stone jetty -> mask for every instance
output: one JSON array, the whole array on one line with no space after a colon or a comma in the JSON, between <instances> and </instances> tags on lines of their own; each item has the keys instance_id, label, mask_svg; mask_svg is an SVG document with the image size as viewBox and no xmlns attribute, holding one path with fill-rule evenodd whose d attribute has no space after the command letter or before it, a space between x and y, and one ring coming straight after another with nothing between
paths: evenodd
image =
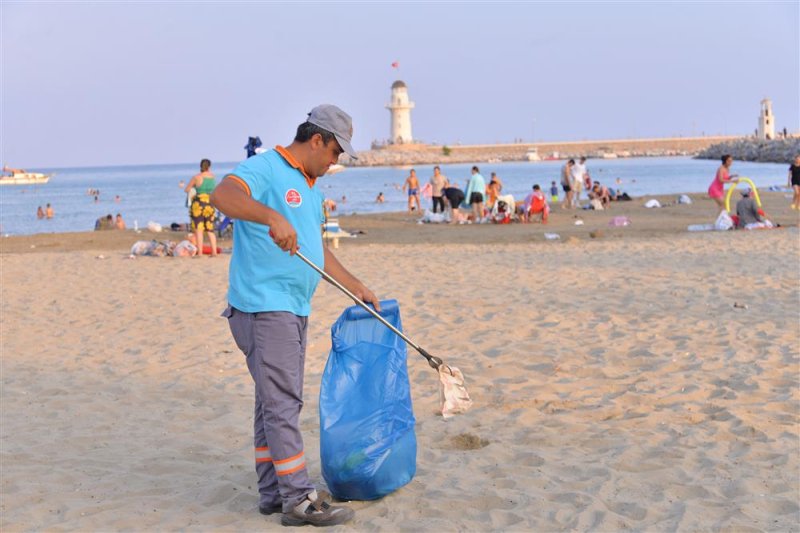
<instances>
[{"instance_id":1,"label":"stone jetty","mask_svg":"<svg viewBox=\"0 0 800 533\"><path fill-rule=\"evenodd\" d=\"M712 145L698 154L695 158L702 159L720 159L722 155L729 154L736 160L747 161L783 163L788 164L800 153L800 136L789 136L791 137L771 140L752 138L741 138Z\"/></svg>"},{"instance_id":2,"label":"stone jetty","mask_svg":"<svg viewBox=\"0 0 800 533\"><path fill-rule=\"evenodd\" d=\"M535 152L541 160L554 160L574 158L584 156L591 158L646 157L689 155L693 156L715 144L732 141L739 138L734 136L712 136L707 137L687 137L549 142L475 145L440 145L418 144L391 145L357 153L358 161L343 157L343 164L350 166L400 166L421 164L476 163L482 162L523 161L531 160L529 155Z\"/></svg>"}]
</instances>

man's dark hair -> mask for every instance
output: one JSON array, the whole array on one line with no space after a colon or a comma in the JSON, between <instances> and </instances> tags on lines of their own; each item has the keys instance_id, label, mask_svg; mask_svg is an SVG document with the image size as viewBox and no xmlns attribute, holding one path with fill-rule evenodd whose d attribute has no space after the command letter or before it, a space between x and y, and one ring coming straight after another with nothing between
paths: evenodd
<instances>
[{"instance_id":1,"label":"man's dark hair","mask_svg":"<svg viewBox=\"0 0 800 533\"><path fill-rule=\"evenodd\" d=\"M574 159L569 159L568 164L575 164L575 163Z\"/></svg>"},{"instance_id":2,"label":"man's dark hair","mask_svg":"<svg viewBox=\"0 0 800 533\"><path fill-rule=\"evenodd\" d=\"M721 161L723 164L728 160L726 159L733 157L729 154L725 154L721 156Z\"/></svg>"},{"instance_id":3,"label":"man's dark hair","mask_svg":"<svg viewBox=\"0 0 800 533\"><path fill-rule=\"evenodd\" d=\"M316 134L320 134L324 143L326 145L332 141L336 142L334 134L316 125L309 122L304 122L298 126L296 135L294 141L301 143L307 142Z\"/></svg>"},{"instance_id":4,"label":"man's dark hair","mask_svg":"<svg viewBox=\"0 0 800 533\"><path fill-rule=\"evenodd\" d=\"M477 166L473 166L472 169L474 171L479 172L479 168Z\"/></svg>"},{"instance_id":5,"label":"man's dark hair","mask_svg":"<svg viewBox=\"0 0 800 533\"><path fill-rule=\"evenodd\" d=\"M533 190L540 190L540 186L537 184L536 183L533 187Z\"/></svg>"}]
</instances>

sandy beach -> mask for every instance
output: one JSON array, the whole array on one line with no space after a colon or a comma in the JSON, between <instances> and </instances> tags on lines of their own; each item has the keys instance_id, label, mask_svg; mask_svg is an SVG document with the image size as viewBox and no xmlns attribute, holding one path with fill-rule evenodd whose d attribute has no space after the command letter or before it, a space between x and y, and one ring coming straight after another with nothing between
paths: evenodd
<instances>
[{"instance_id":1,"label":"sandy beach","mask_svg":"<svg viewBox=\"0 0 800 533\"><path fill-rule=\"evenodd\" d=\"M468 413L445 421L438 413L437 375L415 351L409 350L409 368L417 425L417 476L405 487L378 502L353 502L357 518L339 531L407 531L798 531L800 514L800 231L783 193L763 193L765 209L782 228L768 231L688 233L687 225L713 221L711 203L697 194L695 203L648 210L638 201L613 205L611 212L555 212L550 225L462 226L420 225L405 214L342 217L342 228L365 233L341 242L336 256L381 297L398 299L407 335L464 372L475 407ZM252 452L252 381L223 317L229 256L216 259L127 258L134 240L180 236L126 232L86 232L0 239L2 372L0 400L0 528L4 531L281 530L280 517L259 515ZM318 399L320 379L330 347L330 328L349 300L324 282L314 296L306 371L305 406L301 420L312 479L320 485ZM607 221L618 214L631 217L631 227L610 228ZM546 241L544 232L559 233L560 241Z\"/></svg>"}]
</instances>

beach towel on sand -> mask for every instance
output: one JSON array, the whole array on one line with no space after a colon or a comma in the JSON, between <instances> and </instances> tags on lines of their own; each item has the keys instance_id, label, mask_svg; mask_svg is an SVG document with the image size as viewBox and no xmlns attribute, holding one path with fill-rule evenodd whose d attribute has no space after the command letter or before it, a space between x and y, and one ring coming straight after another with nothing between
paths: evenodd
<instances>
[{"instance_id":1,"label":"beach towel on sand","mask_svg":"<svg viewBox=\"0 0 800 533\"><path fill-rule=\"evenodd\" d=\"M412 408L406 363L407 349L403 340L360 307L352 306L345 310L331 329L332 347L322 378L319 403L322 474L332 495L342 500L373 500L384 496L407 484L414 476L416 468L416 453L415 420ZM395 300L381 301L381 315L396 328L402 331L398 304Z\"/></svg>"}]
</instances>

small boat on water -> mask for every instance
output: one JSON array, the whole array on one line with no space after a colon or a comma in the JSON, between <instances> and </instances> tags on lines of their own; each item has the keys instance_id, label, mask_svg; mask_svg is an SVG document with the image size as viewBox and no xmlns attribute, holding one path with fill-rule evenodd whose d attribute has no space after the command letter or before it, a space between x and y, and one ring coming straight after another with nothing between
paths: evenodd
<instances>
[{"instance_id":1,"label":"small boat on water","mask_svg":"<svg viewBox=\"0 0 800 533\"><path fill-rule=\"evenodd\" d=\"M536 147L532 147L527 150L527 151L525 155L526 160L530 162L542 161L541 160L541 158Z\"/></svg>"},{"instance_id":2,"label":"small boat on water","mask_svg":"<svg viewBox=\"0 0 800 533\"><path fill-rule=\"evenodd\" d=\"M326 175L332 175L342 171L346 168L344 165L338 164L334 164L329 167L326 173Z\"/></svg>"},{"instance_id":3,"label":"small boat on water","mask_svg":"<svg viewBox=\"0 0 800 533\"><path fill-rule=\"evenodd\" d=\"M40 184L46 184L52 176L47 174L27 172L25 170L6 167L3 167L3 171L11 174L0 176L0 185L17 185Z\"/></svg>"}]
</instances>

